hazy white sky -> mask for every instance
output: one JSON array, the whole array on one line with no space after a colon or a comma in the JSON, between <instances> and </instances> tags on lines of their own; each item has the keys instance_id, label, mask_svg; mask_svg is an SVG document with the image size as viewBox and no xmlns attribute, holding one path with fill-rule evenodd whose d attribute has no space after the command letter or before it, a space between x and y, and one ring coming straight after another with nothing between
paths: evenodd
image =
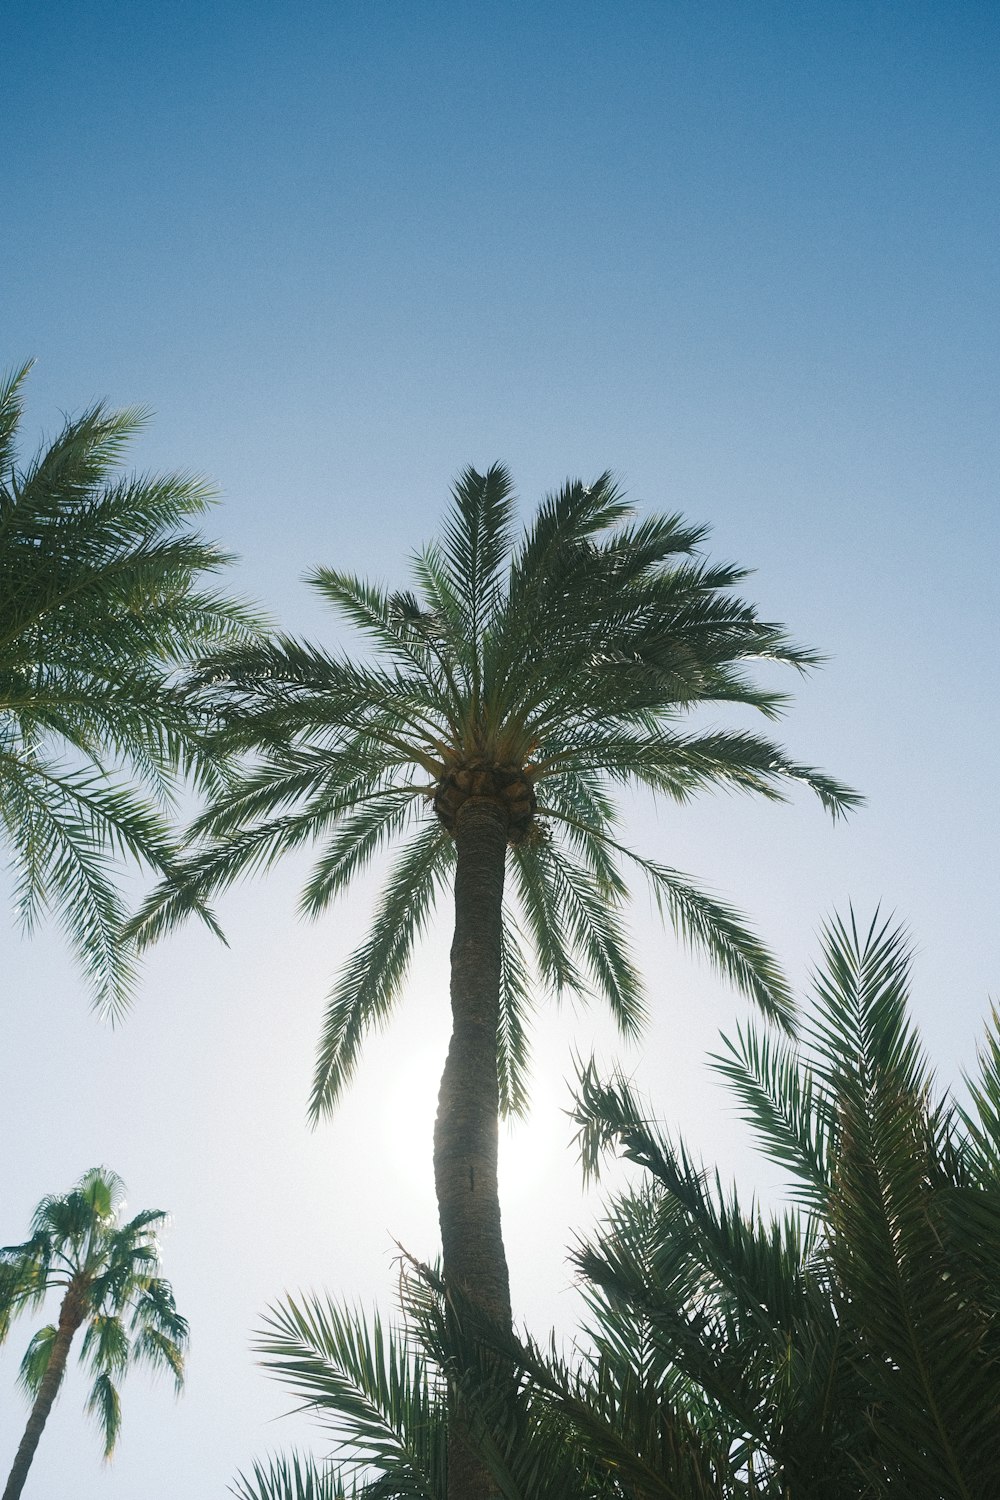
<instances>
[{"instance_id":1,"label":"hazy white sky","mask_svg":"<svg viewBox=\"0 0 1000 1500\"><path fill-rule=\"evenodd\" d=\"M808 799L780 809L720 797L689 810L635 808L634 842L734 899L804 982L821 918L851 899L864 914L880 899L910 922L919 949L914 1005L944 1079L970 1061L997 970L997 196L997 10L992 4L896 3L495 3L53 3L4 6L2 364L38 357L29 388L29 442L99 395L156 409L134 464L206 472L222 490L213 533L242 556L231 587L259 598L287 628L333 643L342 637L299 579L323 563L402 583L408 553L437 529L454 473L501 458L514 471L526 509L567 476L616 469L638 502L713 523L712 554L757 567L747 591L831 661L802 687L781 733L792 751L866 791L869 808L836 829ZM5 1152L0 1243L23 1238L34 1202L102 1162L124 1175L133 1205L172 1211L165 1266L194 1332L188 1389L179 1405L137 1373L125 1388L121 1453L105 1472L72 1377L49 1423L26 1494L122 1500L220 1496L239 1465L302 1434L302 1424L266 1425L288 1402L251 1364L249 1333L269 1300L301 1286L390 1303L394 1238L422 1257L436 1251L429 1132L446 1031L447 913L431 934L393 1031L377 1039L337 1119L310 1134L304 1112L324 993L365 918L371 885L314 927L293 916L303 864L238 890L222 904L230 949L191 929L154 952L135 1013L114 1033L95 1020L55 930L27 942L5 930L0 1105ZM538 1116L511 1143L504 1206L516 1306L537 1333L576 1317L562 1247L588 1217L562 1116L571 1046L616 1051L600 1017L541 1009L537 1031ZM644 1048L626 1057L664 1115L709 1157L748 1175L753 1160L703 1058L741 1009L731 993L680 952L639 897L633 925L655 1016ZM13 1378L30 1327L23 1322L0 1361L0 1470L10 1460L26 1414Z\"/></svg>"}]
</instances>

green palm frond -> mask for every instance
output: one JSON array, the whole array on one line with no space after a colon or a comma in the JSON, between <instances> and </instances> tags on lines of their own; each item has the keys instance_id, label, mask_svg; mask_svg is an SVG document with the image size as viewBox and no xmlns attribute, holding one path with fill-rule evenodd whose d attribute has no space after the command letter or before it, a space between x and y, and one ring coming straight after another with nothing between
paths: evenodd
<instances>
[{"instance_id":1,"label":"green palm frond","mask_svg":"<svg viewBox=\"0 0 1000 1500\"><path fill-rule=\"evenodd\" d=\"M44 796L59 785L55 777L46 777L40 784L30 774L13 777L6 783L3 822L7 831L16 823L21 845L14 849L15 905L23 925L29 933L48 904L56 906L80 962L96 986L96 1002L114 1016L127 1004L134 984L134 970L128 952L119 941L126 914L118 892L108 873L107 857L99 839L93 838L93 822L85 813L82 818L71 798Z\"/></svg>"},{"instance_id":2,"label":"green palm frond","mask_svg":"<svg viewBox=\"0 0 1000 1500\"><path fill-rule=\"evenodd\" d=\"M527 1022L531 1012L532 990L520 934L512 920L505 913L501 951L501 974L497 1036L497 1053L500 1119L517 1119L526 1117L529 1105L530 1053Z\"/></svg>"},{"instance_id":3,"label":"green palm frond","mask_svg":"<svg viewBox=\"0 0 1000 1500\"><path fill-rule=\"evenodd\" d=\"M978 1076L966 1075L965 1080L972 1107L960 1111L975 1162L978 1181L984 1186L996 1187L1000 1182L1000 1009L995 1004L991 1009L989 1024L978 1054L979 1068Z\"/></svg>"},{"instance_id":4,"label":"green palm frond","mask_svg":"<svg viewBox=\"0 0 1000 1500\"><path fill-rule=\"evenodd\" d=\"M210 829L215 841L174 863L170 879L152 893L124 930L142 949L193 911L218 931L204 900L208 892L224 890L241 877L269 867L283 855L310 842L328 828L336 829L303 894L301 910L316 916L382 843L404 827L423 788L379 786L369 769L358 769L354 761L330 763L329 754L284 755L281 765L255 775L238 788L229 787L225 803L195 822L194 836Z\"/></svg>"},{"instance_id":5,"label":"green palm frond","mask_svg":"<svg viewBox=\"0 0 1000 1500\"><path fill-rule=\"evenodd\" d=\"M533 862L543 882L547 883L552 907L560 922L548 936L553 951L564 942L583 959L593 985L607 1002L623 1035L635 1036L641 1031L646 1015L640 978L630 956L628 939L616 912L615 892L583 863L553 841L543 841L523 851L523 863Z\"/></svg>"},{"instance_id":6,"label":"green palm frond","mask_svg":"<svg viewBox=\"0 0 1000 1500\"><path fill-rule=\"evenodd\" d=\"M793 1029L794 1008L788 986L773 955L745 925L742 917L734 908L696 887L688 877L655 861L645 858L594 829L589 829L607 848L640 868L646 877L658 906L669 918L675 931L697 952L704 955L769 1017L789 1031Z\"/></svg>"},{"instance_id":7,"label":"green palm frond","mask_svg":"<svg viewBox=\"0 0 1000 1500\"><path fill-rule=\"evenodd\" d=\"M121 1407L119 1393L110 1376L105 1370L95 1378L85 1409L89 1415L93 1416L101 1432L104 1444L104 1457L109 1460L115 1448L121 1425Z\"/></svg>"},{"instance_id":8,"label":"green palm frond","mask_svg":"<svg viewBox=\"0 0 1000 1500\"><path fill-rule=\"evenodd\" d=\"M1000 1395L998 1368L966 1276L958 1277L953 1249L942 1238L931 1167L930 1071L906 1012L910 944L905 932L875 918L867 932L860 934L852 913L849 922L834 921L827 930L824 968L817 981L818 1017L811 1031L814 1069L837 1094L838 1124L836 1188L828 1212L836 1230L829 1252L845 1293L865 1307L864 1346L879 1353L865 1362L880 1399L873 1423L879 1440L928 1492L969 1496L980 1493L984 1475L1000 1476L996 1452L996 1403Z\"/></svg>"},{"instance_id":9,"label":"green palm frond","mask_svg":"<svg viewBox=\"0 0 1000 1500\"><path fill-rule=\"evenodd\" d=\"M146 1363L152 1370L168 1370L174 1378L175 1389L179 1393L183 1386L185 1364L183 1347L176 1338L155 1327L144 1326L136 1337L130 1353L133 1363Z\"/></svg>"},{"instance_id":10,"label":"green palm frond","mask_svg":"<svg viewBox=\"0 0 1000 1500\"><path fill-rule=\"evenodd\" d=\"M22 388L31 369L33 361L28 361L18 369L0 377L0 474L9 472L13 466L15 450L14 444L23 409ZM6 524L6 514L9 502L3 491L0 491L0 527Z\"/></svg>"},{"instance_id":11,"label":"green palm frond","mask_svg":"<svg viewBox=\"0 0 1000 1500\"><path fill-rule=\"evenodd\" d=\"M81 1359L89 1360L95 1372L118 1376L127 1369L132 1351L131 1344L120 1317L116 1314L107 1314L98 1312L89 1321L81 1349Z\"/></svg>"},{"instance_id":12,"label":"green palm frond","mask_svg":"<svg viewBox=\"0 0 1000 1500\"><path fill-rule=\"evenodd\" d=\"M866 1094L884 1077L891 1076L895 1086L916 1097L925 1096L932 1080L917 1036L907 1016L911 946L907 932L876 913L866 933L860 932L852 910L846 922L836 917L824 931L824 962L814 979L817 1001L814 1021L807 1035L815 1057L814 1070L830 1089L848 1092L856 1108L863 1109Z\"/></svg>"},{"instance_id":13,"label":"green palm frond","mask_svg":"<svg viewBox=\"0 0 1000 1500\"><path fill-rule=\"evenodd\" d=\"M310 877L301 899L300 910L314 917L327 908L333 898L346 889L354 875L365 866L384 844L403 831L412 820L420 799L425 795L420 788L392 787L357 797L352 812L343 816Z\"/></svg>"},{"instance_id":14,"label":"green palm frond","mask_svg":"<svg viewBox=\"0 0 1000 1500\"><path fill-rule=\"evenodd\" d=\"M256 1462L250 1475L240 1473L235 1486L230 1486L230 1492L239 1500L362 1500L365 1487L345 1489L339 1475L327 1466L322 1467L313 1457L294 1453L286 1457L273 1457L266 1463Z\"/></svg>"},{"instance_id":15,"label":"green palm frond","mask_svg":"<svg viewBox=\"0 0 1000 1500\"><path fill-rule=\"evenodd\" d=\"M98 1006L116 1014L129 999L133 970L118 888L121 864L135 861L161 877L169 874L176 845L165 811L186 780L209 790L220 784L202 710L180 687L180 673L202 653L251 637L257 625L250 610L200 586L203 578L226 565L228 557L189 528L212 499L206 484L187 475L124 477L117 472L127 447L146 419L138 407L112 413L100 404L66 422L61 433L30 462L17 466L15 448L24 370L0 384L0 824L16 872L19 913L28 924L49 907L56 911L92 984Z\"/></svg>"},{"instance_id":16,"label":"green palm frond","mask_svg":"<svg viewBox=\"0 0 1000 1500\"><path fill-rule=\"evenodd\" d=\"M19 1367L18 1382L24 1392L31 1398L35 1397L50 1363L53 1347L58 1331L56 1325L46 1325L33 1335Z\"/></svg>"},{"instance_id":17,"label":"green palm frond","mask_svg":"<svg viewBox=\"0 0 1000 1500\"><path fill-rule=\"evenodd\" d=\"M483 684L482 643L502 600L501 571L509 550L513 511L513 483L504 466L495 464L482 476L470 467L463 471L452 490L454 509L445 524L440 551L451 590L460 605L464 638L472 648L470 653L472 709L476 713Z\"/></svg>"},{"instance_id":18,"label":"green palm frond","mask_svg":"<svg viewBox=\"0 0 1000 1500\"><path fill-rule=\"evenodd\" d=\"M718 1072L730 1082L742 1105L744 1116L754 1129L762 1150L795 1177L795 1189L803 1202L819 1211L827 1204L830 1187L830 1142L836 1125L834 1101L785 1038L776 1038L752 1028L739 1028L735 1042L723 1036L724 1051L712 1060Z\"/></svg>"},{"instance_id":19,"label":"green palm frond","mask_svg":"<svg viewBox=\"0 0 1000 1500\"><path fill-rule=\"evenodd\" d=\"M720 1462L727 1471L725 1440L699 1429L664 1390L647 1390L645 1403L634 1388L627 1394L604 1380L594 1381L586 1360L571 1366L552 1346L545 1352L534 1341L482 1323L475 1306L457 1292L445 1296L442 1282L428 1267L415 1267L404 1281L403 1308L421 1343L459 1392L476 1446L499 1493L510 1500L627 1500L636 1495L674 1500L722 1500L725 1492L717 1483Z\"/></svg>"},{"instance_id":20,"label":"green palm frond","mask_svg":"<svg viewBox=\"0 0 1000 1500\"><path fill-rule=\"evenodd\" d=\"M313 1120L330 1111L353 1073L364 1036L371 1028L384 1024L398 998L415 940L425 927L442 879L454 861L452 845L437 823L416 832L395 863L373 918L370 934L346 962L327 1009L317 1059L310 1108Z\"/></svg>"},{"instance_id":21,"label":"green palm frond","mask_svg":"<svg viewBox=\"0 0 1000 1500\"><path fill-rule=\"evenodd\" d=\"M559 834L585 863L615 901L623 900L628 894L628 887L620 872L618 861L607 840L619 822L618 810L601 779L596 774L578 770L571 774L546 776L543 793L545 806L557 822ZM551 832L543 822L543 831ZM540 811L540 818L549 815Z\"/></svg>"},{"instance_id":22,"label":"green palm frond","mask_svg":"<svg viewBox=\"0 0 1000 1500\"><path fill-rule=\"evenodd\" d=\"M97 773L79 772L0 755L0 820L11 838L13 867L16 873L15 904L23 924L30 932L43 910L53 904L83 969L90 975L99 1005L112 1016L119 1015L133 992L134 962L123 934L126 912L110 873L112 862L125 853L163 873L171 867L174 852L160 818L130 787L112 783Z\"/></svg>"},{"instance_id":23,"label":"green palm frond","mask_svg":"<svg viewBox=\"0 0 1000 1500\"><path fill-rule=\"evenodd\" d=\"M792 1173L804 1209L779 1221L746 1212L656 1127L623 1078L599 1084L592 1066L582 1072L577 1114L583 1162L591 1171L613 1145L648 1172L654 1187L617 1199L598 1238L578 1249L601 1359L622 1367L637 1325L644 1326L671 1378L712 1405L717 1423L753 1443L760 1493L871 1497L898 1492L924 1500L986 1500L1000 1482L995 1415L1000 1406L1000 1348L996 1268L1000 1261L1000 1192L975 1134L989 1135L989 1115L934 1100L932 1075L906 1011L910 944L904 931L877 917L863 930L852 915L827 927L812 1009L797 1045L748 1030L717 1059L767 1155Z\"/></svg>"},{"instance_id":24,"label":"green palm frond","mask_svg":"<svg viewBox=\"0 0 1000 1500\"><path fill-rule=\"evenodd\" d=\"M402 596L388 594L366 581L329 568L318 568L307 579L327 599L338 608L355 627L373 638L377 645L400 664L433 675L434 655L426 628L419 628L424 620L418 601Z\"/></svg>"},{"instance_id":25,"label":"green palm frond","mask_svg":"<svg viewBox=\"0 0 1000 1500\"><path fill-rule=\"evenodd\" d=\"M255 1345L265 1367L293 1391L297 1399L316 1411L338 1455L346 1456L353 1467L376 1466L385 1479L383 1492L411 1500L443 1500L446 1440L442 1381L405 1333L385 1327L376 1314L368 1325L358 1312L339 1307L329 1300L289 1298L268 1313Z\"/></svg>"},{"instance_id":26,"label":"green palm frond","mask_svg":"<svg viewBox=\"0 0 1000 1500\"><path fill-rule=\"evenodd\" d=\"M609 735L597 726L582 729L569 743L546 753L546 766L558 767L563 773L600 772L619 784L638 783L683 803L698 791L729 787L777 801L787 801L786 785L800 783L815 792L826 809L836 818L861 804L859 795L823 773L792 761L777 744L759 735L737 733L685 736L661 730L655 740L640 734Z\"/></svg>"},{"instance_id":27,"label":"green palm frond","mask_svg":"<svg viewBox=\"0 0 1000 1500\"><path fill-rule=\"evenodd\" d=\"M149 1329L172 1340L179 1347L186 1343L189 1331L187 1321L177 1311L172 1289L168 1282L157 1276L143 1274L141 1292L135 1301L131 1324L133 1333Z\"/></svg>"},{"instance_id":28,"label":"green palm frond","mask_svg":"<svg viewBox=\"0 0 1000 1500\"><path fill-rule=\"evenodd\" d=\"M569 934L564 931L562 905L551 877L550 867L533 844L515 847L511 860L520 905L533 945L540 980L559 996L566 992L581 993L585 987L585 981L578 966Z\"/></svg>"}]
</instances>

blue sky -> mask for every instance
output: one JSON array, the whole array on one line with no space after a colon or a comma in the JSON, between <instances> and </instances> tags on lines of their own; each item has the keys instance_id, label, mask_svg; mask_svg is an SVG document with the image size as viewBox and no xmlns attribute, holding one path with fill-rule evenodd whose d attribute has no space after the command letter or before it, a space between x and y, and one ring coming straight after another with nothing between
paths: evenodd
<instances>
[{"instance_id":1,"label":"blue sky","mask_svg":"<svg viewBox=\"0 0 1000 1500\"><path fill-rule=\"evenodd\" d=\"M35 356L26 429L29 446L96 397L154 408L135 466L198 470L220 486L212 531L242 558L231 585L262 600L285 626L335 642L342 637L299 580L318 563L402 581L407 554L437 528L450 480L466 463L508 462L527 506L568 475L616 470L638 502L713 523L712 553L757 567L747 592L832 660L802 687L782 732L791 749L865 790L869 809L836 830L806 801L781 810L719 799L685 812L633 810L636 841L741 904L804 981L821 919L852 897L863 912L881 898L911 923L920 953L914 1003L945 1078L968 1062L997 970L997 234L998 10L978 3L342 4L24 4L9 0L3 11L4 234L0 240L0 364ZM21 1237L33 1202L103 1159L125 1175L135 1204L174 1210L167 1262L195 1329L190 1391L178 1408L136 1378L127 1391L122 1455L106 1474L69 1388L41 1445L35 1488L98 1497L221 1494L238 1464L284 1439L265 1419L284 1407L245 1353L253 1319L285 1286L326 1285L344 1295L390 1299L392 1233L420 1255L434 1252L429 1183L399 1141L428 1102L413 1074L435 1075L444 993L440 943L423 959L397 1032L379 1041L339 1121L309 1136L303 1106L323 994L366 910L366 887L342 916L307 930L294 922L297 871L284 871L227 902L228 952L191 932L155 952L135 1015L113 1035L88 1015L82 986L53 938L4 937L8 1024L0 1090L9 1158L0 1241ZM738 1009L732 996L660 934L641 900L634 923L657 1017L636 1068L660 1106L710 1156L749 1171L738 1130L704 1071L703 1056ZM522 1159L507 1210L515 1293L536 1330L574 1319L561 1247L587 1215L571 1160L553 1147L535 1179ZM564 1014L539 1023L539 1140L558 1137L570 1025L580 1047L613 1045L598 1021ZM0 1459L15 1443L22 1411L0 1401Z\"/></svg>"}]
</instances>

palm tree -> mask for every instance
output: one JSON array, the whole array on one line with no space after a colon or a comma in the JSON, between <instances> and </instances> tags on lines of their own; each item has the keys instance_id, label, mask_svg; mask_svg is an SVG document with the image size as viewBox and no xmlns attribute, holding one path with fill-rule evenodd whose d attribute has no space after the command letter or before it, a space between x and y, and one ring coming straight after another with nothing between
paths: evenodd
<instances>
[{"instance_id":1,"label":"palm tree","mask_svg":"<svg viewBox=\"0 0 1000 1500\"><path fill-rule=\"evenodd\" d=\"M167 1221L164 1212L149 1209L123 1223L124 1187L117 1175L102 1167L87 1171L69 1195L43 1199L34 1213L31 1236L24 1244L0 1248L0 1341L5 1338L14 1315L41 1304L53 1288L63 1291L57 1323L42 1328L32 1337L20 1369L20 1382L34 1403L1 1500L16 1500L20 1496L42 1432L63 1379L73 1339L81 1327L86 1327L79 1356L95 1377L86 1406L101 1428L106 1459L112 1455L122 1422L117 1384L133 1362L171 1371L180 1391L188 1333L187 1322L177 1313L170 1284L159 1276L160 1257L155 1233Z\"/></svg>"},{"instance_id":2,"label":"palm tree","mask_svg":"<svg viewBox=\"0 0 1000 1500\"><path fill-rule=\"evenodd\" d=\"M455 922L451 958L452 1034L439 1096L433 1155L446 1278L509 1330L511 1311L496 1179L497 1115L524 1107L530 980L525 945L533 947L538 976L555 993L598 991L627 1035L639 1032L645 1007L619 915L626 892L622 860L642 870L674 924L767 1012L788 1022L791 999L774 961L732 909L708 896L675 870L627 849L616 836L613 789L633 785L684 801L702 789L723 785L780 800L789 784L805 784L835 816L860 799L821 772L796 764L771 739L741 731L682 732L677 723L700 705L738 703L774 716L782 698L753 684L745 667L759 658L806 669L817 660L731 592L744 571L705 563L696 554L706 532L675 515L636 522L608 474L589 487L575 481L545 501L520 541L515 541L512 484L505 469L461 475L443 537L414 560L416 592L389 593L341 572L321 568L311 580L325 597L373 640L381 659L358 663L288 639L231 650L206 661L199 678L203 708L224 724L219 745L255 755L194 826L197 847L140 912L134 930L148 943L216 890L308 841L321 840L323 852L301 899L304 912L318 915L385 843L407 833L366 938L350 957L332 994L320 1045L311 1104L313 1119L330 1110L353 1072L366 1031L385 1022L398 998L412 949L445 882L454 879ZM452 1497L481 1492L453 1453L450 1468ZM515 899L504 904L508 871Z\"/></svg>"},{"instance_id":3,"label":"palm tree","mask_svg":"<svg viewBox=\"0 0 1000 1500\"><path fill-rule=\"evenodd\" d=\"M798 1046L750 1027L726 1044L717 1066L735 1089L767 1157L792 1177L798 1207L769 1219L707 1176L685 1149L649 1123L649 1111L621 1078L604 1085L587 1073L578 1112L585 1158L591 1166L612 1142L648 1172L647 1184L614 1203L603 1232L575 1256L590 1292L597 1365L622 1393L639 1388L650 1416L665 1393L677 1392L733 1455L741 1482L731 1493L769 1500L870 1500L904 1494L910 1500L986 1500L1000 1492L1000 1016L995 1013L966 1108L940 1092L906 1013L910 948L904 933L877 919L863 932L852 919L828 928L814 1006Z\"/></svg>"},{"instance_id":4,"label":"palm tree","mask_svg":"<svg viewBox=\"0 0 1000 1500\"><path fill-rule=\"evenodd\" d=\"M188 475L127 476L118 472L123 450L146 420L138 407L115 412L98 405L66 423L58 437L22 467L15 454L27 366L0 382L0 835L7 843L16 877L15 904L23 925L30 929L44 910L54 906L102 1005L114 1011L128 998L132 965L120 938L124 909L112 876L117 856L132 855L160 874L170 868L173 848L162 806L186 771L210 778L200 719L177 686L177 668L207 650L247 636L249 611L198 586L199 574L217 571L228 558L188 528L188 520L206 509L210 491Z\"/></svg>"}]
</instances>

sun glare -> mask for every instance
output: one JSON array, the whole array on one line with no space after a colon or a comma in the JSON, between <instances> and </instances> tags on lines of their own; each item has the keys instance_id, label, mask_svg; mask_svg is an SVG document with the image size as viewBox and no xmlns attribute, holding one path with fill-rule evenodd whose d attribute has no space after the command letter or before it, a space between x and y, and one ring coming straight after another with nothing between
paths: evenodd
<instances>
[{"instance_id":1,"label":"sun glare","mask_svg":"<svg viewBox=\"0 0 1000 1500\"><path fill-rule=\"evenodd\" d=\"M380 1130L387 1155L394 1166L394 1171L414 1196L433 1201L433 1131L443 1054L442 1048L428 1046L410 1051L406 1060L387 1072ZM549 1170L555 1153L565 1148L565 1121L551 1099L538 1089L528 1118L500 1125L499 1162L500 1205L517 1204L536 1189Z\"/></svg>"}]
</instances>

